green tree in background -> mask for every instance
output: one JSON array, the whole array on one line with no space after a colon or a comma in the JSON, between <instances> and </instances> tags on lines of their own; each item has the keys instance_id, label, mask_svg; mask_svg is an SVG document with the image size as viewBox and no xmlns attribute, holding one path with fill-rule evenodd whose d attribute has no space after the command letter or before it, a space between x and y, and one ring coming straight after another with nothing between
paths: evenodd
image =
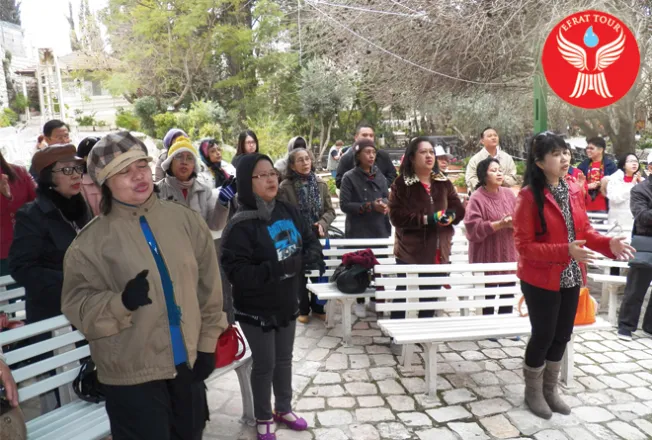
<instances>
[{"instance_id":1,"label":"green tree in background","mask_svg":"<svg viewBox=\"0 0 652 440\"><path fill-rule=\"evenodd\" d=\"M21 25L20 10L21 2L16 0L0 0L0 21L4 21L18 25Z\"/></svg>"}]
</instances>

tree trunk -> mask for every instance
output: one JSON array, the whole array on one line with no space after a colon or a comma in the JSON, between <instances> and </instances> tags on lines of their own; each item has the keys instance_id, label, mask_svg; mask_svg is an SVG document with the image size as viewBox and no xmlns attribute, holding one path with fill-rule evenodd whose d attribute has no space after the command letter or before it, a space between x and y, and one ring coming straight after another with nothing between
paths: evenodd
<instances>
[{"instance_id":1,"label":"tree trunk","mask_svg":"<svg viewBox=\"0 0 652 440\"><path fill-rule=\"evenodd\" d=\"M310 119L310 130L308 142L307 141L308 149L311 150L312 148L312 143L314 132L314 126L315 124L314 117L311 116Z\"/></svg>"},{"instance_id":2,"label":"tree trunk","mask_svg":"<svg viewBox=\"0 0 652 440\"><path fill-rule=\"evenodd\" d=\"M322 115L320 115L320 124L321 128L320 133L320 138L319 136L320 142L319 149L323 148L323 146L325 138L325 133L326 129L324 121L324 116Z\"/></svg>"},{"instance_id":3,"label":"tree trunk","mask_svg":"<svg viewBox=\"0 0 652 440\"><path fill-rule=\"evenodd\" d=\"M321 159L328 148L328 146L330 142L331 133L333 125L336 119L336 115L333 115L330 119L329 123L328 124L325 142L324 142L319 151L319 155L317 159L316 160L318 164L321 164Z\"/></svg>"}]
</instances>

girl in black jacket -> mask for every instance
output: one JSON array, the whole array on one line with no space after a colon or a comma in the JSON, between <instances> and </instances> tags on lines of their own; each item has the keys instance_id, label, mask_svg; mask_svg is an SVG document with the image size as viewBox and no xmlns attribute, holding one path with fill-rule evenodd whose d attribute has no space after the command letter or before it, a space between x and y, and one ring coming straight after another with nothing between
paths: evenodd
<instances>
[{"instance_id":1,"label":"girl in black jacket","mask_svg":"<svg viewBox=\"0 0 652 440\"><path fill-rule=\"evenodd\" d=\"M276 440L274 421L285 424L293 430L306 430L307 422L292 412L291 405L292 354L298 308L298 294L306 270L323 265L321 245L311 229L295 208L276 199L278 190L278 174L269 157L256 153L242 156L237 166L239 210L224 231L222 242L221 264L233 288L235 315L250 345L253 359L252 382L255 415L258 428L258 440ZM271 390L273 384L275 399L275 412L271 407Z\"/></svg>"}]
</instances>

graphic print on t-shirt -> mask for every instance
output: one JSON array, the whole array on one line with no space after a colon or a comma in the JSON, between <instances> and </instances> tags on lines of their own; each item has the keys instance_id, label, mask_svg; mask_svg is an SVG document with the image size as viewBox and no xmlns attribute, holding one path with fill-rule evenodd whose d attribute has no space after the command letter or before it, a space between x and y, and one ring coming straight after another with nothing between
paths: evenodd
<instances>
[{"instance_id":1,"label":"graphic print on t-shirt","mask_svg":"<svg viewBox=\"0 0 652 440\"><path fill-rule=\"evenodd\" d=\"M589 173L589 175L587 179L587 183L599 182L602 178L602 162L592 162L590 166Z\"/></svg>"},{"instance_id":2,"label":"graphic print on t-shirt","mask_svg":"<svg viewBox=\"0 0 652 440\"><path fill-rule=\"evenodd\" d=\"M278 261L281 261L291 256L301 249L302 243L301 236L292 220L278 220L268 227L268 231L276 248Z\"/></svg>"}]
</instances>

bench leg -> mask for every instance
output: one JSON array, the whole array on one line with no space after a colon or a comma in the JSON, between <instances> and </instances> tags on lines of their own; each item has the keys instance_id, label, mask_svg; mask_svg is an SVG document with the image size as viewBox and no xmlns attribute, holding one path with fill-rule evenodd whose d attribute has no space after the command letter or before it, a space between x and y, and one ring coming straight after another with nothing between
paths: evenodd
<instances>
[{"instance_id":1,"label":"bench leg","mask_svg":"<svg viewBox=\"0 0 652 440\"><path fill-rule=\"evenodd\" d=\"M618 304L617 306L618 300L618 287L614 284L609 284L607 288L609 308L608 309L608 319L609 323L613 326L617 326L617 322Z\"/></svg>"},{"instance_id":2,"label":"bench leg","mask_svg":"<svg viewBox=\"0 0 652 440\"><path fill-rule=\"evenodd\" d=\"M601 300L599 306L599 307L603 311L608 303L610 308L611 307L610 300L609 283L602 283ZM603 274L605 275L609 275L610 273L610 268L604 268L603 270Z\"/></svg>"},{"instance_id":3,"label":"bench leg","mask_svg":"<svg viewBox=\"0 0 652 440\"><path fill-rule=\"evenodd\" d=\"M342 315L342 323L343 339L345 344L351 345L352 318L351 316L354 299L343 299L341 301L343 306Z\"/></svg>"},{"instance_id":4,"label":"bench leg","mask_svg":"<svg viewBox=\"0 0 652 440\"><path fill-rule=\"evenodd\" d=\"M328 300L325 307L326 318L326 322L325 323L326 328L333 328L334 326L334 317L336 306L335 308L336 302L333 300Z\"/></svg>"},{"instance_id":5,"label":"bench leg","mask_svg":"<svg viewBox=\"0 0 652 440\"><path fill-rule=\"evenodd\" d=\"M402 347L403 360L403 364L404 368L408 369L411 368L411 362L415 349L415 345L413 344L404 344Z\"/></svg>"},{"instance_id":6,"label":"bench leg","mask_svg":"<svg viewBox=\"0 0 652 440\"><path fill-rule=\"evenodd\" d=\"M562 361L561 379L565 386L568 387L572 386L573 378L574 354L574 340L575 336L573 333L569 342L567 345Z\"/></svg>"},{"instance_id":7,"label":"bench leg","mask_svg":"<svg viewBox=\"0 0 652 440\"><path fill-rule=\"evenodd\" d=\"M422 345L425 351L426 372L426 381L427 395L432 398L436 398L437 384L437 349L438 343L427 343Z\"/></svg>"},{"instance_id":8,"label":"bench leg","mask_svg":"<svg viewBox=\"0 0 652 440\"><path fill-rule=\"evenodd\" d=\"M236 369L236 373L238 377L243 405L243 415L241 421L251 426L253 426L255 422L253 399L253 394L251 384L251 376L252 362L250 361Z\"/></svg>"}]
</instances>

